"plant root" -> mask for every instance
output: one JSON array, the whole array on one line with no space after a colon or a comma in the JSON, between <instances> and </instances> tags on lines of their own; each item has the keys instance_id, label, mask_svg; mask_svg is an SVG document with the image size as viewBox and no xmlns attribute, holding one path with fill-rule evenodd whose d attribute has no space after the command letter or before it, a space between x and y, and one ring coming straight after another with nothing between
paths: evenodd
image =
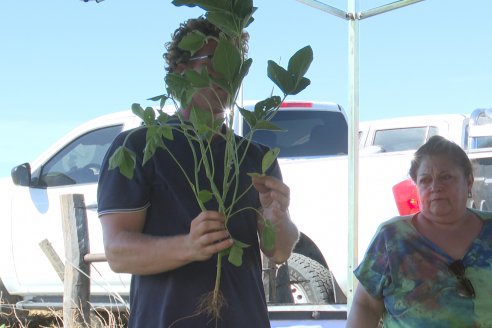
<instances>
[{"instance_id":1,"label":"plant root","mask_svg":"<svg viewBox=\"0 0 492 328\"><path fill-rule=\"evenodd\" d=\"M205 294L201 297L199 302L197 308L196 312L188 316L180 318L174 321L168 328L173 328L175 325L184 320L193 318L201 315L205 315L210 318L209 322L213 321L217 324L221 317L221 310L228 305L225 298L219 290L215 290Z\"/></svg>"},{"instance_id":2,"label":"plant root","mask_svg":"<svg viewBox=\"0 0 492 328\"><path fill-rule=\"evenodd\" d=\"M214 290L204 295L198 305L198 313L205 314L213 320L218 321L221 317L221 311L223 307L227 306L227 302L220 290Z\"/></svg>"}]
</instances>

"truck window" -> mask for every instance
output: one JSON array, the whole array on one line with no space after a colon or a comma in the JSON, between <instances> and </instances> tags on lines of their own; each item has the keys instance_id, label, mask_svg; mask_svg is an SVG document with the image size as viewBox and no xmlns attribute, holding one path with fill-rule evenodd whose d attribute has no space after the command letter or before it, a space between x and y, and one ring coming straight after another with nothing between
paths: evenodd
<instances>
[{"instance_id":1,"label":"truck window","mask_svg":"<svg viewBox=\"0 0 492 328\"><path fill-rule=\"evenodd\" d=\"M418 149L422 145L432 136L438 134L439 131L437 127L431 126L424 126L422 127L418 127L404 128L380 130L376 131L374 137L372 145L381 147L384 152L405 151Z\"/></svg>"},{"instance_id":2,"label":"truck window","mask_svg":"<svg viewBox=\"0 0 492 328\"><path fill-rule=\"evenodd\" d=\"M122 125L118 125L91 131L81 136L69 143L54 156L43 166L39 180L39 186L46 187L50 187L83 183L97 183L99 176L99 172L103 159L113 140L122 129Z\"/></svg>"},{"instance_id":3,"label":"truck window","mask_svg":"<svg viewBox=\"0 0 492 328\"><path fill-rule=\"evenodd\" d=\"M485 211L492 211L492 158L488 155L484 154L479 156L481 157L471 159L474 170L474 181L472 189L472 197L469 202L468 206L473 208Z\"/></svg>"},{"instance_id":4,"label":"truck window","mask_svg":"<svg viewBox=\"0 0 492 328\"><path fill-rule=\"evenodd\" d=\"M476 109L471 115L469 129L469 141L468 141L470 149L492 148L492 109Z\"/></svg>"},{"instance_id":5,"label":"truck window","mask_svg":"<svg viewBox=\"0 0 492 328\"><path fill-rule=\"evenodd\" d=\"M348 132L346 120L342 113L333 111L307 110L287 110L285 111L279 110L272 120L272 123L286 131L277 132L261 130L255 132L253 136L253 140L273 148L274 147L280 147L279 157L291 157L322 156L342 154L347 154L348 144L347 145ZM243 130L245 135L250 131L249 126L244 122Z\"/></svg>"}]
</instances>

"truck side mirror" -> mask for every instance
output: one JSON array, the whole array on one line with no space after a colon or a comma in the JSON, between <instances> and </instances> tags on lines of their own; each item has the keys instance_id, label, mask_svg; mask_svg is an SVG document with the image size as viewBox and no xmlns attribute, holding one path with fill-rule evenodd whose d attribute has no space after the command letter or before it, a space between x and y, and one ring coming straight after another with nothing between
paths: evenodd
<instances>
[{"instance_id":1,"label":"truck side mirror","mask_svg":"<svg viewBox=\"0 0 492 328\"><path fill-rule=\"evenodd\" d=\"M30 186L31 178L31 170L30 165L29 163L25 163L14 167L11 171L11 175L14 185L25 186Z\"/></svg>"}]
</instances>

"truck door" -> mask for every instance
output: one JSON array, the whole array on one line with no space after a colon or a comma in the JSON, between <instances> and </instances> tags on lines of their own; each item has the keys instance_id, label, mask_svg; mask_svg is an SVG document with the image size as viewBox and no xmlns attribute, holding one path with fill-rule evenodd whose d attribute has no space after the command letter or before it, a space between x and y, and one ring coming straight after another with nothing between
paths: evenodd
<instances>
[{"instance_id":1,"label":"truck door","mask_svg":"<svg viewBox=\"0 0 492 328\"><path fill-rule=\"evenodd\" d=\"M115 137L122 129L122 125L116 125L90 131L68 142L57 150L41 166L34 169L31 187L15 186L12 207L12 233L15 270L20 284L26 294L38 295L47 293L59 295L63 293L63 284L46 256L39 246L40 242L47 239L60 257L65 263L60 204L60 196L66 194L80 194L84 195L87 213L91 253L104 253L101 228L97 213L97 206L96 197L99 172L104 157L111 143ZM120 292L128 292L129 276L125 275L119 275L111 271L107 262L93 264L91 268L91 292L107 294L106 286L121 286Z\"/></svg>"}]
</instances>

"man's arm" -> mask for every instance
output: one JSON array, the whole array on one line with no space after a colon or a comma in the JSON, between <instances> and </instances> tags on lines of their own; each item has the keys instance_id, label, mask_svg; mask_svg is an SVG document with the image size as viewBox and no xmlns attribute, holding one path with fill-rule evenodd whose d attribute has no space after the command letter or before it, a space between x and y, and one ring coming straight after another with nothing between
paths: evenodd
<instances>
[{"instance_id":1,"label":"man's arm","mask_svg":"<svg viewBox=\"0 0 492 328\"><path fill-rule=\"evenodd\" d=\"M291 220L288 212L288 208L290 201L290 192L289 187L280 180L274 177L269 176L253 177L253 184L259 193L262 213L258 218L258 230L261 235L264 228L261 215L272 223L275 227L276 234L275 245L271 250L265 249L264 245L260 245L262 252L274 262L278 264L285 262L290 256L295 245L299 238L299 232L296 226Z\"/></svg>"},{"instance_id":2,"label":"man's arm","mask_svg":"<svg viewBox=\"0 0 492 328\"><path fill-rule=\"evenodd\" d=\"M143 275L154 274L168 271L178 268L191 262L207 260L216 253L231 246L233 242L224 228L224 217L220 213L213 211L202 212L192 221L189 234L169 237L160 237L148 235L142 233L146 215L146 210L133 212L104 214L100 217L103 233L105 251L108 262L113 271Z\"/></svg>"},{"instance_id":3,"label":"man's arm","mask_svg":"<svg viewBox=\"0 0 492 328\"><path fill-rule=\"evenodd\" d=\"M377 327L384 311L384 304L383 299L376 298L369 294L363 286L360 283L357 288L349 314L346 327L349 328L368 328Z\"/></svg>"}]
</instances>

